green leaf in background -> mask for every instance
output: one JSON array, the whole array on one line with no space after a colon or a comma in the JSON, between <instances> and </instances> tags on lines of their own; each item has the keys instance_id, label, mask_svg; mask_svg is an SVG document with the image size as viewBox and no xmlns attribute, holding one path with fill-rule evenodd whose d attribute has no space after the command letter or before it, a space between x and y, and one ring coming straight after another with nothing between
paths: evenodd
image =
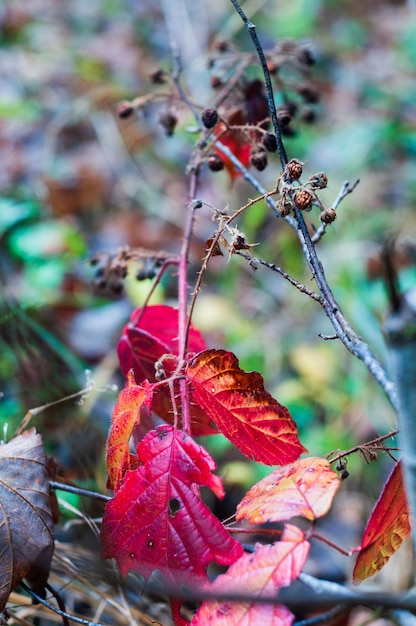
<instances>
[{"instance_id":1,"label":"green leaf in background","mask_svg":"<svg viewBox=\"0 0 416 626\"><path fill-rule=\"evenodd\" d=\"M78 257L85 255L87 251L86 245L81 235L75 228L64 222L52 221L44 221L44 222L32 225L27 225L23 226L11 234L9 241L9 247L14 255L24 261L36 259L42 260L56 256L67 255Z\"/></svg>"},{"instance_id":2,"label":"green leaf in background","mask_svg":"<svg viewBox=\"0 0 416 626\"><path fill-rule=\"evenodd\" d=\"M17 224L19 223L38 216L40 211L39 205L34 201L23 201L21 202L12 198L0 198L0 237ZM1 109L0 111L0 118L1 116Z\"/></svg>"}]
</instances>

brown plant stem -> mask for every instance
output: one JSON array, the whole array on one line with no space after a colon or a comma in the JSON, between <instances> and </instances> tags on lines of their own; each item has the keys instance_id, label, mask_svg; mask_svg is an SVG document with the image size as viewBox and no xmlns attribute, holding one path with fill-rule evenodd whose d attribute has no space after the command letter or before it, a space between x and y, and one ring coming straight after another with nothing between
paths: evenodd
<instances>
[{"instance_id":1,"label":"brown plant stem","mask_svg":"<svg viewBox=\"0 0 416 626\"><path fill-rule=\"evenodd\" d=\"M373 451L388 451L384 446L381 446L382 442L387 439L393 437L397 435L399 431L398 430L394 430L384 435L377 437L363 444L354 446L348 450L343 451L332 452L326 456L327 460L331 464L353 453L361 451L367 448Z\"/></svg>"}]
</instances>

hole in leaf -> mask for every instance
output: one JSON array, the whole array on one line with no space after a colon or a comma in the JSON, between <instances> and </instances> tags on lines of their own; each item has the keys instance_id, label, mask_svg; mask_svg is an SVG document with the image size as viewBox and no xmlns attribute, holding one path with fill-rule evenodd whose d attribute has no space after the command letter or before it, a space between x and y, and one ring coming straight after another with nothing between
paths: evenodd
<instances>
[{"instance_id":1,"label":"hole in leaf","mask_svg":"<svg viewBox=\"0 0 416 626\"><path fill-rule=\"evenodd\" d=\"M171 498L168 505L169 507L169 513L170 517L174 517L179 510L180 508L180 501L176 498Z\"/></svg>"}]
</instances>

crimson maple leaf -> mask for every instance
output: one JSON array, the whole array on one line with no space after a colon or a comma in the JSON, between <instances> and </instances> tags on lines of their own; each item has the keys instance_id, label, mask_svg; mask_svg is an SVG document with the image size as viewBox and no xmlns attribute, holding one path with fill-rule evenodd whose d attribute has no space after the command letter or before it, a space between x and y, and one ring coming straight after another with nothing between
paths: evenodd
<instances>
[{"instance_id":1,"label":"crimson maple leaf","mask_svg":"<svg viewBox=\"0 0 416 626\"><path fill-rule=\"evenodd\" d=\"M232 563L242 554L242 546L233 539L195 492L195 485L208 486L219 498L224 495L221 479L211 473L215 468L215 463L206 450L194 442L192 438L172 426L164 425L151 432L139 443L137 451L141 464L136 470L127 472L124 482L114 497L106 506L101 532L103 558L115 558L123 576L132 570L141 574L147 579L156 568L163 574L167 582L173 584L184 583L194 586L197 581L205 579L207 566L213 561L225 565Z\"/></svg>"}]
</instances>

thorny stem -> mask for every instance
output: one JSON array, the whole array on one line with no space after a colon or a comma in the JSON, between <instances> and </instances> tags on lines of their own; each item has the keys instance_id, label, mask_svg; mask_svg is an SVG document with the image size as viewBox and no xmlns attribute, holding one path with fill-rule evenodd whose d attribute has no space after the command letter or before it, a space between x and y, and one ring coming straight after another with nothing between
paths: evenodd
<instances>
[{"instance_id":1,"label":"thorny stem","mask_svg":"<svg viewBox=\"0 0 416 626\"><path fill-rule=\"evenodd\" d=\"M254 24L250 22L237 1L238 0L231 0L234 7L242 19L255 46L263 71L265 80L268 105L276 137L278 151L281 164L282 170L286 167L288 160L285 148L282 139L281 131L279 123L273 94L273 90L265 56L263 50L256 33L256 28Z\"/></svg>"},{"instance_id":2,"label":"thorny stem","mask_svg":"<svg viewBox=\"0 0 416 626\"><path fill-rule=\"evenodd\" d=\"M335 330L338 337L349 351L355 356L363 361L369 371L383 389L396 411L398 407L397 393L394 384L387 376L383 368L377 360L369 347L355 332L345 318L327 282L323 267L319 260L302 213L298 208L294 206L294 213L297 224L297 233L304 255L322 296L322 305ZM237 0L230 0L245 24L255 46L264 73L267 95L272 121L275 129L282 169L288 164L287 156L284 148L277 118L272 85L271 84L270 75L264 53L255 31L255 27L246 17Z\"/></svg>"},{"instance_id":3,"label":"thorny stem","mask_svg":"<svg viewBox=\"0 0 416 626\"><path fill-rule=\"evenodd\" d=\"M250 262L254 260L260 264L278 273L289 282L294 286L301 292L320 303L322 303L322 297L318 294L309 289L304 285L297 281L288 274L280 267L273 263L268 262L258 257L252 257L248 254L242 251L238 251L235 253L244 258Z\"/></svg>"},{"instance_id":4,"label":"thorny stem","mask_svg":"<svg viewBox=\"0 0 416 626\"><path fill-rule=\"evenodd\" d=\"M377 451L387 451L387 449L380 445L383 441L389 438L393 437L397 435L399 431L398 430L394 430L382 436L380 436L363 444L355 446L346 451L342 451L332 452L327 455L327 459L330 464L332 464L337 461L344 457L348 456L353 453L360 451L367 448Z\"/></svg>"}]
</instances>

